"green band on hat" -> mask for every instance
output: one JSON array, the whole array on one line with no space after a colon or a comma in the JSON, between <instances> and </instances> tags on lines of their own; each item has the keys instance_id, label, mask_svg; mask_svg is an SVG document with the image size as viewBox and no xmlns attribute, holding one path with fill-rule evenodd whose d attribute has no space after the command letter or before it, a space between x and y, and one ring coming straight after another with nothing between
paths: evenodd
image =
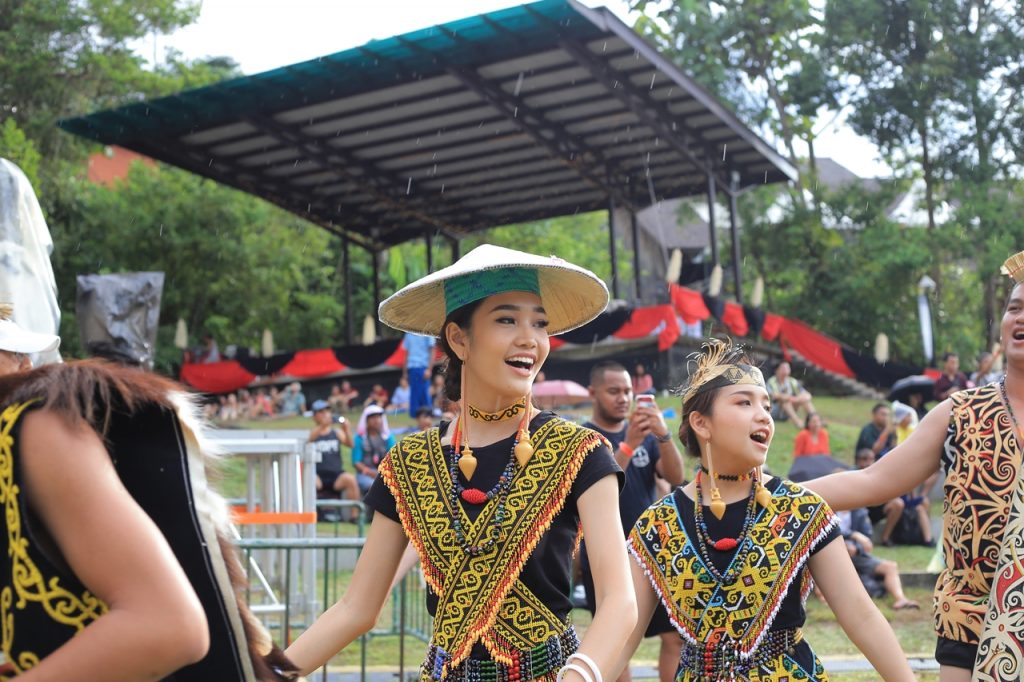
<instances>
[{"instance_id":1,"label":"green band on hat","mask_svg":"<svg viewBox=\"0 0 1024 682\"><path fill-rule=\"evenodd\" d=\"M522 267L504 267L478 271L454 277L444 281L446 316L464 306L492 295L513 291L523 291L540 295L537 269Z\"/></svg>"}]
</instances>

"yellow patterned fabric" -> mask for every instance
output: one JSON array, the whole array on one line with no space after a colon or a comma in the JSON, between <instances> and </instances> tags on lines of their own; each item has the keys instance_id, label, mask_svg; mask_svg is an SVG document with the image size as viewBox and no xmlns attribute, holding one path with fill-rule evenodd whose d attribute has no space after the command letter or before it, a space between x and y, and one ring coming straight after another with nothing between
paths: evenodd
<instances>
[{"instance_id":1,"label":"yellow patterned fabric","mask_svg":"<svg viewBox=\"0 0 1024 682\"><path fill-rule=\"evenodd\" d=\"M977 644L981 633L1006 525L1010 515L1013 492L1021 464L1021 453L1009 415L1002 403L998 383L955 393L952 397L952 413L944 448L943 458L947 474L944 485L943 544L946 568L940 573L934 594L936 630L939 636L966 644Z\"/></svg>"},{"instance_id":2,"label":"yellow patterned fabric","mask_svg":"<svg viewBox=\"0 0 1024 682\"><path fill-rule=\"evenodd\" d=\"M0 415L0 502L3 506L6 529L4 560L0 566L0 641L4 660L0 661L0 681L30 669L73 635L79 632L107 611L107 606L72 577L62 576L46 558L35 544L26 524L27 511L22 493L17 464L18 451L16 424L32 403L22 403L7 407Z\"/></svg>"},{"instance_id":3,"label":"yellow patterned fabric","mask_svg":"<svg viewBox=\"0 0 1024 682\"><path fill-rule=\"evenodd\" d=\"M492 499L472 522L459 504L453 505L450 493L453 484L437 428L405 437L382 463L379 473L393 495L405 532L419 553L426 580L439 599L433 625L432 648L443 650L446 660L441 677L469 656L475 642L481 642L496 662L511 665L518 654L564 632L567 627L518 579L523 567L554 517L559 513L586 456L605 441L594 432L558 418L547 421L530 436L535 450L524 469L517 470L507 497L501 538L490 551L471 557L457 544L453 521L458 518L470 544L480 544L488 532L498 504Z\"/></svg>"},{"instance_id":4,"label":"yellow patterned fabric","mask_svg":"<svg viewBox=\"0 0 1024 682\"><path fill-rule=\"evenodd\" d=\"M710 650L729 650L737 662L756 655L792 585L798 585L803 600L812 586L806 563L812 550L836 525L835 516L819 496L791 482L780 481L772 496L769 509L760 509L750 532L736 552L732 566L740 566L733 584L723 584L708 570L685 528L674 493L645 510L629 535L628 549L646 573L675 626L687 643ZM813 670L804 670L784 651L750 671L741 671L739 665L728 673L755 682L771 680L826 680L824 669L815 657ZM684 656L676 680L680 682L715 679L689 670Z\"/></svg>"}]
</instances>

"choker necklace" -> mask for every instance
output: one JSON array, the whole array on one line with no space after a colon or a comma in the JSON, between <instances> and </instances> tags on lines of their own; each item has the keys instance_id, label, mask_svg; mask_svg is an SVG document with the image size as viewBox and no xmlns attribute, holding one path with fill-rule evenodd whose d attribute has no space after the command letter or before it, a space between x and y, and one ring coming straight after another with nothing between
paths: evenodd
<instances>
[{"instance_id":1,"label":"choker necklace","mask_svg":"<svg viewBox=\"0 0 1024 682\"><path fill-rule=\"evenodd\" d=\"M744 541L752 528L756 510L756 484L752 484L747 503L744 519L739 535L735 538L724 537L716 541L711 539L704 517L701 490L702 475L698 472L695 483L696 492L695 499L695 524L697 528L697 548L707 569L720 585L730 585L734 583L740 569L740 562L732 561L725 573L720 573L713 562L708 548L709 546L720 552L732 551L738 548Z\"/></svg>"},{"instance_id":2,"label":"choker necklace","mask_svg":"<svg viewBox=\"0 0 1024 682\"><path fill-rule=\"evenodd\" d=\"M467 410L470 417L477 420L487 422L492 422L503 421L517 416L526 406L526 395L515 402L501 410L492 413L480 410L472 405L467 405Z\"/></svg>"},{"instance_id":3,"label":"choker necklace","mask_svg":"<svg viewBox=\"0 0 1024 682\"><path fill-rule=\"evenodd\" d=\"M453 437L448 464L452 485L450 492L451 505L456 514L453 523L457 543L465 553L471 556L478 556L490 550L501 537L503 523L505 519L505 504L515 473L517 461L514 450L519 441L519 434L515 437L508 461L496 484L486 492L476 488L466 488L458 481L459 469L458 462L459 458L456 432ZM484 504L497 497L497 507L492 517L491 526L483 543L479 545L473 545L468 542L458 512L460 499L470 504L479 505Z\"/></svg>"},{"instance_id":4,"label":"choker necklace","mask_svg":"<svg viewBox=\"0 0 1024 682\"><path fill-rule=\"evenodd\" d=\"M742 481L751 480L753 473L751 472L735 475L723 474L715 472L714 480L737 481ZM708 469L701 464L698 470L706 476L710 476Z\"/></svg>"}]
</instances>

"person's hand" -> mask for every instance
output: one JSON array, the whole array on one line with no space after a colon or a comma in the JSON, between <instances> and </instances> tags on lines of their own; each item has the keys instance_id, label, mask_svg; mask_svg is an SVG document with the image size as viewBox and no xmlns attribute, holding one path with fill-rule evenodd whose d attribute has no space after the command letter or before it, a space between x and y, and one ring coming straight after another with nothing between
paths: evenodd
<instances>
[{"instance_id":1,"label":"person's hand","mask_svg":"<svg viewBox=\"0 0 1024 682\"><path fill-rule=\"evenodd\" d=\"M651 431L649 420L649 416L639 410L634 410L630 416L624 441L627 445L634 449L640 446L645 438Z\"/></svg>"},{"instance_id":2,"label":"person's hand","mask_svg":"<svg viewBox=\"0 0 1024 682\"><path fill-rule=\"evenodd\" d=\"M431 368L428 367L424 369L423 376L424 379L429 380L431 377Z\"/></svg>"},{"instance_id":3,"label":"person's hand","mask_svg":"<svg viewBox=\"0 0 1024 682\"><path fill-rule=\"evenodd\" d=\"M849 554L851 558L855 557L859 551L857 544L851 540L846 540L845 544L847 548Z\"/></svg>"},{"instance_id":4,"label":"person's hand","mask_svg":"<svg viewBox=\"0 0 1024 682\"><path fill-rule=\"evenodd\" d=\"M659 408L655 405L651 406L638 406L634 412L634 416L639 415L646 417L650 433L659 438L664 438L669 432L667 425Z\"/></svg>"}]
</instances>

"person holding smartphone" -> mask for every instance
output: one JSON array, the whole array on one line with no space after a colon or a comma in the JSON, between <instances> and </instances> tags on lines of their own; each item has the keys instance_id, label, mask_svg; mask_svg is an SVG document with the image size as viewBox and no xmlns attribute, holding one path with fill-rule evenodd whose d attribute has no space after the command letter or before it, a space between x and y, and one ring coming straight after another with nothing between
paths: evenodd
<instances>
[{"instance_id":1,"label":"person holding smartphone","mask_svg":"<svg viewBox=\"0 0 1024 682\"><path fill-rule=\"evenodd\" d=\"M591 369L589 392L593 399L593 413L585 426L602 434L610 442L616 460L625 473L625 483L619 498L619 509L624 535L628 533L641 513L657 500L656 477L660 476L674 487L684 482L683 460L653 395L641 394L634 397L631 377L623 365L612 361L602 361ZM681 643L678 633L672 626L664 609L660 609L653 617L644 636L660 636L659 675L662 682L674 679ZM585 545L580 552L582 578L587 600L587 607L592 613L596 605ZM619 680L630 680L628 666Z\"/></svg>"}]
</instances>

